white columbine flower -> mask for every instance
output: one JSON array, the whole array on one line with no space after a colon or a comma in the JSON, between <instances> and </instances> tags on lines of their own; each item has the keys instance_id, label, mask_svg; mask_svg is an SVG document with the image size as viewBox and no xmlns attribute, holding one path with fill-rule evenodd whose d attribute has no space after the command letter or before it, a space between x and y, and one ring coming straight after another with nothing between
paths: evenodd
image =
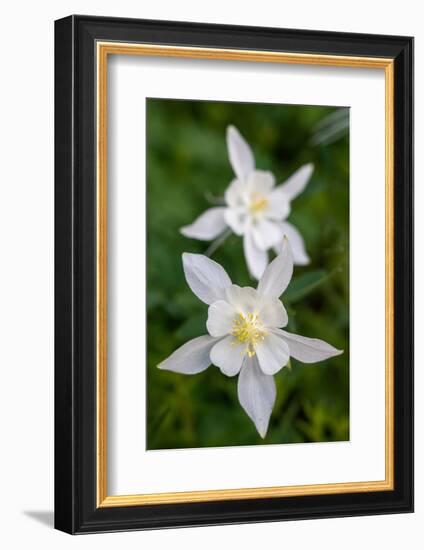
<instances>
[{"instance_id":1,"label":"white columbine flower","mask_svg":"<svg viewBox=\"0 0 424 550\"><path fill-rule=\"evenodd\" d=\"M255 169L254 157L250 147L234 126L228 126L227 131L227 144L229 159L236 176L225 192L225 206L209 208L190 225L181 228L181 232L184 236L200 240L213 240L229 228L236 234L243 237L243 245L246 261L251 275L259 280L268 263L268 250L273 247L277 255L281 250L282 241L284 236L288 237L293 253L293 257L295 265L305 265L309 263L309 259L302 236L296 228L286 220L290 213L290 202L303 191L309 180L313 170L313 164L303 165L284 183L275 187L275 178L271 172Z\"/></svg>"},{"instance_id":2,"label":"white columbine flower","mask_svg":"<svg viewBox=\"0 0 424 550\"><path fill-rule=\"evenodd\" d=\"M195 295L209 306L206 328L209 334L193 339L179 348L157 366L161 369L187 374L195 374L203 371L214 363L226 376L238 376L238 396L240 403L255 425L262 438L266 435L270 416L275 402L276 390L273 376L288 363L290 356L304 363L314 363L343 353L323 341L292 334L283 330L288 321L287 313L279 298L290 282L293 270L292 252L285 238L281 253L269 264L261 278L256 289L249 287L242 288L233 284L222 266L203 255L183 253L184 272L188 284Z\"/></svg>"}]
</instances>

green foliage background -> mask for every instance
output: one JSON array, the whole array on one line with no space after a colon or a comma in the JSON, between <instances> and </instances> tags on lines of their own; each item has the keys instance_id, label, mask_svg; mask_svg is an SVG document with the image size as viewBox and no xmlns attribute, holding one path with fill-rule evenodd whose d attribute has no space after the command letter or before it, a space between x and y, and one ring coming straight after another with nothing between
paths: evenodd
<instances>
[{"instance_id":1,"label":"green foliage background","mask_svg":"<svg viewBox=\"0 0 424 550\"><path fill-rule=\"evenodd\" d=\"M334 441L349 438L349 170L349 148L347 135L328 145L311 146L311 137L316 124L335 109L327 107L273 105L149 99L147 103L147 319L148 323L147 422L147 449ZM325 340L344 351L342 355L318 364L306 365L292 359L292 369L284 368L276 376L277 398L266 437L263 441L237 400L237 377L227 378L214 365L202 373L190 376L159 370L156 365L190 339L206 333L207 307L192 294L184 279L181 256L184 251L204 253L209 243L185 238L179 232L180 227L188 224L209 207L208 193L220 198L234 176L227 157L225 131L228 124L234 124L253 148L258 168L272 170L278 183L282 182L304 163L313 162L316 167L307 188L293 203L289 220L302 232L312 261L308 267L295 267L294 276L282 299L289 313L288 331ZM257 286L248 273L239 236L231 235L212 257L224 266L233 281L241 286Z\"/></svg>"}]
</instances>

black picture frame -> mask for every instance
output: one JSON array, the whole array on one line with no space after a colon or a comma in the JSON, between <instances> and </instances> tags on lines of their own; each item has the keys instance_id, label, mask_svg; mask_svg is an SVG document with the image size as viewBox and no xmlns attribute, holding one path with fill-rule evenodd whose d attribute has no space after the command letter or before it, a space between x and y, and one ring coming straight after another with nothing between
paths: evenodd
<instances>
[{"instance_id":1,"label":"black picture frame","mask_svg":"<svg viewBox=\"0 0 424 550\"><path fill-rule=\"evenodd\" d=\"M55 22L55 527L71 534L159 528L382 514L413 511L413 38L406 37L170 22L73 15ZM394 490L385 491L138 506L98 507L96 496L96 220L96 158L95 45L98 40L266 51L388 58L394 60L394 302L395 318L394 351Z\"/></svg>"}]
</instances>

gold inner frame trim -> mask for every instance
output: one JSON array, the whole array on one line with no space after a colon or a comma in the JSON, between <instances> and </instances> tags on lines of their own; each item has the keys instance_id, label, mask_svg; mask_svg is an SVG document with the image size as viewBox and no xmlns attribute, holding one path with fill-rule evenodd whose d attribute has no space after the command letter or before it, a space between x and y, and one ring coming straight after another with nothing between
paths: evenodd
<instances>
[{"instance_id":1,"label":"gold inner frame trim","mask_svg":"<svg viewBox=\"0 0 424 550\"><path fill-rule=\"evenodd\" d=\"M394 262L394 59L380 58L224 49L174 46L98 41L96 45L97 63L97 231L97 335L96 350L97 358L97 507L112 507L247 499L383 491L394 490ZM373 481L234 489L108 496L107 490L107 63L109 55L130 55L276 63L340 67L384 69L385 73L385 229L385 353L386 357L385 372L385 480Z\"/></svg>"}]
</instances>

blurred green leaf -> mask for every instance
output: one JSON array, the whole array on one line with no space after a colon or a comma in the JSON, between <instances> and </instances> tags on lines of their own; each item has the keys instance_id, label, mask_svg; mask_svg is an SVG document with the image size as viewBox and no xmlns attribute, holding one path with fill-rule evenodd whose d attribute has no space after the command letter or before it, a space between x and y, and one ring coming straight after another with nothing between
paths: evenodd
<instances>
[{"instance_id":1,"label":"blurred green leaf","mask_svg":"<svg viewBox=\"0 0 424 550\"><path fill-rule=\"evenodd\" d=\"M297 277L295 276L283 296L283 301L289 304L294 303L299 300L304 298L309 294L317 289L320 285L324 284L331 275L322 270L307 272Z\"/></svg>"},{"instance_id":2,"label":"blurred green leaf","mask_svg":"<svg viewBox=\"0 0 424 550\"><path fill-rule=\"evenodd\" d=\"M176 331L176 335L182 340L187 341L191 339L202 335L206 333L206 328L207 312L206 307L203 313L196 314L191 317L182 323L181 327Z\"/></svg>"}]
</instances>

